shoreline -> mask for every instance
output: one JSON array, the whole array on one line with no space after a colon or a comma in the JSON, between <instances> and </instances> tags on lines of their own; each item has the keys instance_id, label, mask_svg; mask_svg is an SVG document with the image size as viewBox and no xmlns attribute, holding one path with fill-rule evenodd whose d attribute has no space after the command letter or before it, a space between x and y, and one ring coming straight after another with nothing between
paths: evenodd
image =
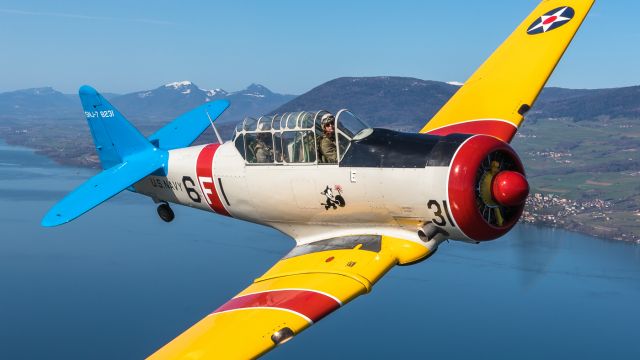
<instances>
[{"instance_id":1,"label":"shoreline","mask_svg":"<svg viewBox=\"0 0 640 360\"><path fill-rule=\"evenodd\" d=\"M590 227L580 223L574 223L572 222L568 224L564 223L558 224L540 220L528 221L523 218L521 218L518 223L550 229L558 229L574 233L588 236L607 241L611 241L619 243L627 243L640 245L640 238L635 237L634 235L621 232L617 233L620 235L612 235L620 237L614 237L605 234L605 231L597 232L590 232L585 229L594 229L595 227ZM571 226L561 226L566 224Z\"/></svg>"}]
</instances>

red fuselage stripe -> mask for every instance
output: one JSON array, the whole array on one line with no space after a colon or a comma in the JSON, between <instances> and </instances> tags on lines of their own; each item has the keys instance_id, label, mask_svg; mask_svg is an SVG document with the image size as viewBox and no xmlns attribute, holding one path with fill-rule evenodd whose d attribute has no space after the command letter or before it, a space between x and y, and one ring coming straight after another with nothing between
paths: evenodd
<instances>
[{"instance_id":1,"label":"red fuselage stripe","mask_svg":"<svg viewBox=\"0 0 640 360\"><path fill-rule=\"evenodd\" d=\"M209 144L203 148L198 156L196 168L196 172L201 190L208 204L213 211L219 214L230 216L229 212L225 208L218 193L212 167L213 165L213 160L215 153L220 145L218 144Z\"/></svg>"},{"instance_id":2,"label":"red fuselage stripe","mask_svg":"<svg viewBox=\"0 0 640 360\"><path fill-rule=\"evenodd\" d=\"M263 307L289 310L304 315L312 321L316 322L328 314L340 307L340 304L332 297L316 292L304 290L275 290L246 295L232 299L217 309L214 313L226 311L256 307Z\"/></svg>"}]
</instances>

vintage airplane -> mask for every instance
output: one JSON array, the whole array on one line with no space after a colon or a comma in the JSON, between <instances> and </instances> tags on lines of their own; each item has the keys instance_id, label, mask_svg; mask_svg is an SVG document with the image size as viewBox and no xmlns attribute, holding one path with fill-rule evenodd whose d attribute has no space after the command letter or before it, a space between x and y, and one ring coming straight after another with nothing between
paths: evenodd
<instances>
[{"instance_id":1,"label":"vintage airplane","mask_svg":"<svg viewBox=\"0 0 640 360\"><path fill-rule=\"evenodd\" d=\"M165 222L174 219L168 203L176 203L272 227L295 239L297 245L286 256L243 291L149 357L153 359L219 359L254 358L283 343L359 295L368 293L376 282L394 266L414 264L432 256L445 239L476 243L498 238L508 232L520 218L528 191L523 165L509 143L589 11L595 0L544 0L418 134L370 128L346 109L334 115L323 111L290 113L245 120L236 127L232 142L188 147L230 104L223 100L206 104L178 118L146 139L92 87L82 86L79 92L103 170L55 205L42 220L44 227L67 223L125 189L151 197L159 205L158 212Z\"/></svg>"}]
</instances>

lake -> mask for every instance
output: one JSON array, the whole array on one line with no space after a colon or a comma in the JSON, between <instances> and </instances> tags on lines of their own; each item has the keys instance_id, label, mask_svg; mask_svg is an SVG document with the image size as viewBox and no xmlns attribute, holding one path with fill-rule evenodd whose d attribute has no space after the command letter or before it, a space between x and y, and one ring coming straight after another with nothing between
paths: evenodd
<instances>
[{"instance_id":1,"label":"lake","mask_svg":"<svg viewBox=\"0 0 640 360\"><path fill-rule=\"evenodd\" d=\"M274 230L175 205L176 220L168 225L158 218L152 200L127 191L67 225L45 229L38 224L48 209L68 192L92 175L95 171L60 166L30 150L0 144L0 359L139 359L145 357L236 294L280 259L293 245L293 241ZM268 355L265 359L393 358L498 359L640 359L640 245L598 239L559 230L519 225L508 235L496 241L478 245L450 242L442 244L437 254L419 265L395 268L375 286L371 294L360 297Z\"/></svg>"}]
</instances>

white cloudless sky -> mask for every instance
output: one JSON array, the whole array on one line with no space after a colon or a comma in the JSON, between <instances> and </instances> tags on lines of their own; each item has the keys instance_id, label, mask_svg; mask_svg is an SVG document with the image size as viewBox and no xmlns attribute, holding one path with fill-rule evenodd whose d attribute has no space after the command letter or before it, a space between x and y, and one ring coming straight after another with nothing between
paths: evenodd
<instances>
[{"instance_id":1,"label":"white cloudless sky","mask_svg":"<svg viewBox=\"0 0 640 360\"><path fill-rule=\"evenodd\" d=\"M75 92L80 85L89 84L105 92L123 93L153 88L172 81L191 80L202 88L222 88L228 91L240 90L252 83L260 83L277 92L299 94L339 76L404 76L443 81L464 81L538 4L539 0L447 1L349 1L345 0L301 1L284 0L254 1L67 1L1 0L0 5L0 92L33 87L50 86L67 93ZM636 19L640 11L640 2L628 0L600 0L596 4L550 81L549 85L576 88L595 88L640 85L638 50L640 36Z\"/></svg>"}]
</instances>

